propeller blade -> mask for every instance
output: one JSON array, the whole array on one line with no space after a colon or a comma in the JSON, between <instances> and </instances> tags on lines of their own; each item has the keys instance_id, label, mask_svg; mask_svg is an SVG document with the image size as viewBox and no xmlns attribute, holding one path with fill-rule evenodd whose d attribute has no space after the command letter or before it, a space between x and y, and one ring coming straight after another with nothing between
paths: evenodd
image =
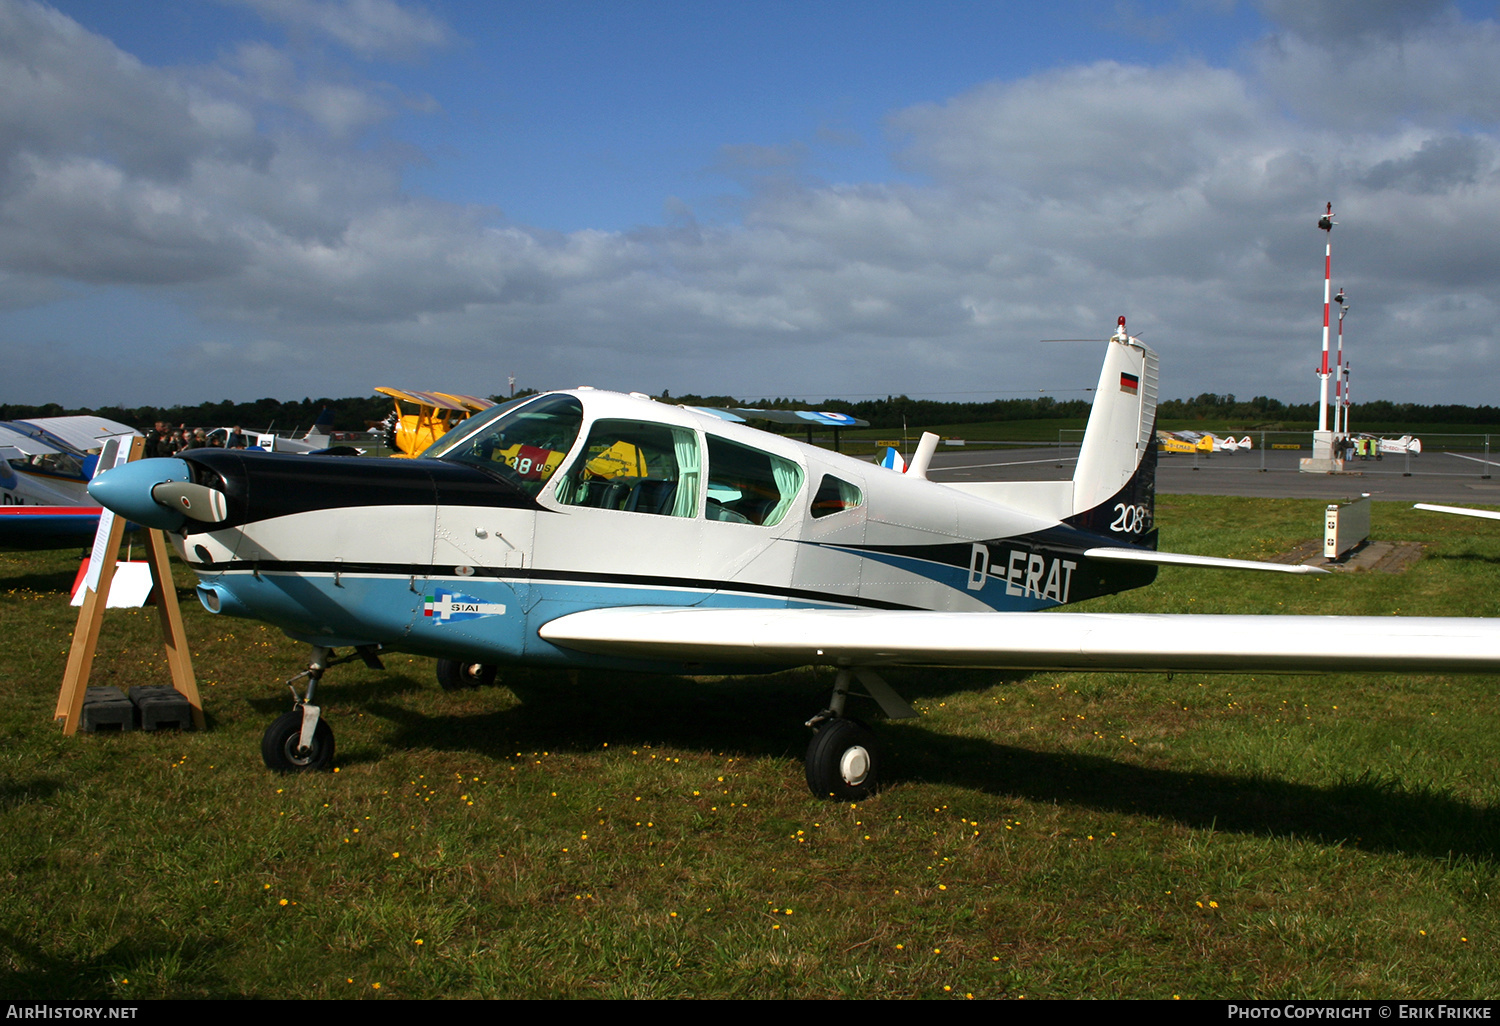
<instances>
[{"instance_id":1,"label":"propeller blade","mask_svg":"<svg viewBox=\"0 0 1500 1026\"><path fill-rule=\"evenodd\" d=\"M159 504L200 522L211 523L221 522L227 518L227 502L224 493L209 487L188 482L167 481L152 487L151 496Z\"/></svg>"}]
</instances>

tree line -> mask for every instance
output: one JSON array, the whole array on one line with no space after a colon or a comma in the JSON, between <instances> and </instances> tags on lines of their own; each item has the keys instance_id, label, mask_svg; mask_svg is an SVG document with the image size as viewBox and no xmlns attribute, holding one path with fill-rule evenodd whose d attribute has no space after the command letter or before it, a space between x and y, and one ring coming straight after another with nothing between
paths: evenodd
<instances>
[{"instance_id":1,"label":"tree line","mask_svg":"<svg viewBox=\"0 0 1500 1026\"><path fill-rule=\"evenodd\" d=\"M1247 427L1268 427L1281 423L1314 423L1318 420L1316 403L1288 404L1261 395L1247 401L1237 400L1233 394L1219 395L1205 392L1192 399L1167 400L1158 404L1158 417L1162 420L1193 420L1237 422ZM1500 409L1489 405L1472 406L1449 404L1430 405L1375 400L1353 404L1354 418L1363 423L1404 424L1415 426L1426 424L1500 424Z\"/></svg>"},{"instance_id":2,"label":"tree line","mask_svg":"<svg viewBox=\"0 0 1500 1026\"><path fill-rule=\"evenodd\" d=\"M242 426L253 430L306 431L325 409L331 412L333 431L360 431L386 417L393 410L390 398L378 395L366 397L324 398L287 401L266 398L241 404L225 400L194 405L82 408L67 408L55 403L38 405L0 404L0 421L83 414L106 417L144 431L159 421L192 427ZM898 395L854 401L831 398L815 404L783 397L745 401L729 396L673 396L663 391L661 401L699 406L829 410L861 418L880 428L1030 420L1087 418L1090 401L1047 397L1001 399L988 402L943 402ZM1288 404L1262 395L1243 401L1230 394L1203 393L1193 398L1163 400L1157 412L1162 421L1231 421L1250 428L1317 421L1316 404ZM1355 404L1356 418L1366 423L1443 424L1500 424L1500 407L1450 404L1428 405L1379 400Z\"/></svg>"},{"instance_id":3,"label":"tree line","mask_svg":"<svg viewBox=\"0 0 1500 1026\"><path fill-rule=\"evenodd\" d=\"M193 405L81 408L67 408L55 403L39 405L0 404L0 421L75 415L93 415L107 418L144 431L162 420L174 426L202 427L241 426L247 429L305 433L326 409L333 414L332 430L359 431L387 416L392 408L392 400L378 395L369 397L303 399L299 401L287 401L265 398L251 402L235 403L227 400Z\"/></svg>"}]
</instances>

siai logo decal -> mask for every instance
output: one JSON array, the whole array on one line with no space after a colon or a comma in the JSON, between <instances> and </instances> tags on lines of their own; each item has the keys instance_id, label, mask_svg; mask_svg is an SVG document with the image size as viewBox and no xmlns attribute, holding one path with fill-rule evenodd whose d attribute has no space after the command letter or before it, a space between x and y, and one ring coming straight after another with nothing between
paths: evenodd
<instances>
[{"instance_id":1,"label":"siai logo decal","mask_svg":"<svg viewBox=\"0 0 1500 1026\"><path fill-rule=\"evenodd\" d=\"M434 595L426 596L424 604L424 617L438 623L455 622L464 621L486 616L501 615L506 612L505 604L484 602L472 597L437 589Z\"/></svg>"}]
</instances>

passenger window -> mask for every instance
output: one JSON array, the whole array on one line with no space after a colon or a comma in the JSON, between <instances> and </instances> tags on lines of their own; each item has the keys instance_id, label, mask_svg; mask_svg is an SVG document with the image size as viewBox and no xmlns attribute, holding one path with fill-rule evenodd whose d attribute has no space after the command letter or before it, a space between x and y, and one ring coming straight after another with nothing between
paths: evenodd
<instances>
[{"instance_id":1,"label":"passenger window","mask_svg":"<svg viewBox=\"0 0 1500 1026\"><path fill-rule=\"evenodd\" d=\"M710 435L708 439L709 465L708 492L705 510L706 518L714 521L773 526L779 523L791 507L802 485L803 472L795 462Z\"/></svg>"},{"instance_id":2,"label":"passenger window","mask_svg":"<svg viewBox=\"0 0 1500 1026\"><path fill-rule=\"evenodd\" d=\"M616 420L596 421L575 466L562 478L555 493L558 501L565 504L680 517L695 517L701 472L700 452L696 434L690 430L658 424Z\"/></svg>"},{"instance_id":3,"label":"passenger window","mask_svg":"<svg viewBox=\"0 0 1500 1026\"><path fill-rule=\"evenodd\" d=\"M813 518L821 518L861 506L863 502L862 490L858 486L830 475L825 475L814 497L810 511Z\"/></svg>"}]
</instances>

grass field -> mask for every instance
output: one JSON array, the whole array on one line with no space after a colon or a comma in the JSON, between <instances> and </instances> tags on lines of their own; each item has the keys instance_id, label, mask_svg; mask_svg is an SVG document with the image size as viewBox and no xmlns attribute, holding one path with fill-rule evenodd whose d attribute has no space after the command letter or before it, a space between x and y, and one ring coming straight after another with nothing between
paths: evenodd
<instances>
[{"instance_id":1,"label":"grass field","mask_svg":"<svg viewBox=\"0 0 1500 1026\"><path fill-rule=\"evenodd\" d=\"M1492 677L1040 674L908 670L887 676L923 713L916 721L880 723L891 786L858 806L812 800L803 782L804 719L827 701L826 669L735 680L511 673L502 687L454 694L437 689L430 660L389 655L385 673L350 664L331 671L319 694L339 740L338 772L281 779L262 768L258 738L290 701L280 681L302 668L306 649L253 623L211 617L183 592L209 731L62 736L51 718L74 616L65 598L78 552L0 553L0 992L11 998L332 997L1027 997L1495 997L1500 985L1494 950L1500 918L1500 714ZM1424 558L1402 575L1351 574L1319 579L1165 570L1154 587L1088 604L1106 610L1490 615L1500 580L1500 533L1483 524L1377 504L1375 537L1424 544ZM1168 497L1158 508L1166 549L1266 558L1320 533L1323 503ZM93 684L167 682L150 616L111 610Z\"/></svg>"}]
</instances>

